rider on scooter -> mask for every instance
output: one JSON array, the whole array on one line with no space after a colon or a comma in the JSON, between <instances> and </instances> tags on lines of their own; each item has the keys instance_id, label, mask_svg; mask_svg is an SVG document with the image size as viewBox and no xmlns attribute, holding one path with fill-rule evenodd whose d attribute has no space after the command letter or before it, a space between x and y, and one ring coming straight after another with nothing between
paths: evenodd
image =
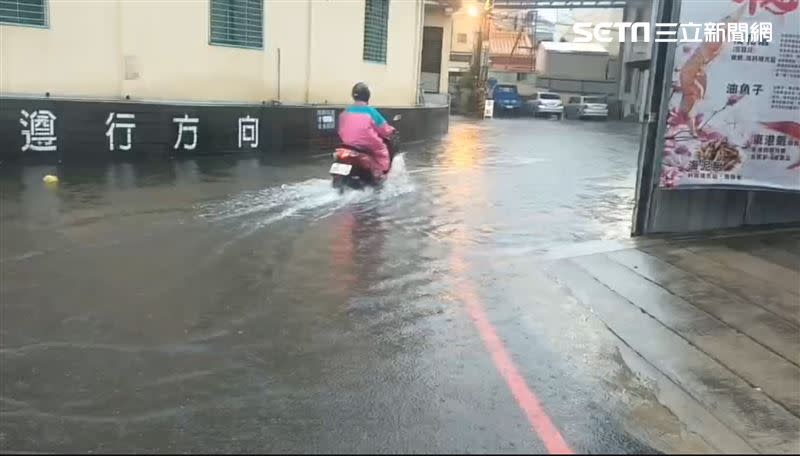
<instances>
[{"instance_id":1,"label":"rider on scooter","mask_svg":"<svg viewBox=\"0 0 800 456\"><path fill-rule=\"evenodd\" d=\"M365 83L359 82L352 88L352 96L354 100L354 104L345 109L340 115L339 120L338 134L343 144L367 153L360 153L358 160L360 166L371 171L374 177L379 180L388 172L391 165L390 154L384 139L389 139L395 133L395 129L389 125L383 116L373 107L368 105L370 97L370 89Z\"/></svg>"}]
</instances>

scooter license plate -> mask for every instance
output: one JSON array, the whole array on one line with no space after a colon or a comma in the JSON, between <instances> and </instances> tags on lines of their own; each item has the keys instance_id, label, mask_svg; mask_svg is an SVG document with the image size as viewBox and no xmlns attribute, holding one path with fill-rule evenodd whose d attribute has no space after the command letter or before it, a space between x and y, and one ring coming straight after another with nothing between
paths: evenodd
<instances>
[{"instance_id":1,"label":"scooter license plate","mask_svg":"<svg viewBox=\"0 0 800 456\"><path fill-rule=\"evenodd\" d=\"M330 169L330 174L333 174L345 176L349 175L353 165L342 163L333 163Z\"/></svg>"}]
</instances>

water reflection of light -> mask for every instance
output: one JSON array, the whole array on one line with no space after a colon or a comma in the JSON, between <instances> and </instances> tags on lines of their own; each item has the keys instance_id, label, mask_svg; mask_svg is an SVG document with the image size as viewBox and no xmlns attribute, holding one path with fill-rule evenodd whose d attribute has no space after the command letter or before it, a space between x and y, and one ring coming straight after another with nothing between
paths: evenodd
<instances>
[{"instance_id":1,"label":"water reflection of light","mask_svg":"<svg viewBox=\"0 0 800 456\"><path fill-rule=\"evenodd\" d=\"M354 287L356 282L355 259L355 241L353 237L357 221L353 212L345 212L337 222L333 231L333 238L331 244L331 265L333 269L333 276L335 280L336 286L342 295L346 295Z\"/></svg>"},{"instance_id":2,"label":"water reflection of light","mask_svg":"<svg viewBox=\"0 0 800 456\"><path fill-rule=\"evenodd\" d=\"M453 223L448 224L448 238L458 246L466 246L475 242L476 234L470 227L481 224L488 204L486 183L483 169L479 166L485 150L484 140L481 136L481 129L473 124L456 124L449 132L442 156L442 165L450 171L454 171L460 175L457 179L447 178L447 184L442 186L441 203L439 209L443 212L442 219L450 219Z\"/></svg>"},{"instance_id":3,"label":"water reflection of light","mask_svg":"<svg viewBox=\"0 0 800 456\"><path fill-rule=\"evenodd\" d=\"M457 170L461 176L442 187L442 198L451 221L455 212L457 217L449 227L448 239L451 248L450 267L455 283L451 291L471 320L496 368L533 428L540 436L551 453L572 454L571 450L542 407L539 400L527 384L491 322L479 289L474 282L473 266L469 260L476 243L480 243L487 229L484 223L492 217L486 212L490 205L485 168L480 167L478 161L485 152L483 138L479 137L480 129L474 126L459 125L450 131L449 139L444 152L444 164Z\"/></svg>"},{"instance_id":4,"label":"water reflection of light","mask_svg":"<svg viewBox=\"0 0 800 456\"><path fill-rule=\"evenodd\" d=\"M478 129L471 125L458 124L450 130L443 157L446 164L454 167L460 169L472 168L477 164L478 156L482 149Z\"/></svg>"}]
</instances>

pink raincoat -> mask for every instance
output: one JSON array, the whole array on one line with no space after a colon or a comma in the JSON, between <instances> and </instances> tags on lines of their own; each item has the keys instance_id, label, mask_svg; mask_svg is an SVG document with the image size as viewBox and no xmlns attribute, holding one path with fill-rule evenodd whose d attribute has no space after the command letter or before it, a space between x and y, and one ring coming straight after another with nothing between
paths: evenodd
<instances>
[{"instance_id":1,"label":"pink raincoat","mask_svg":"<svg viewBox=\"0 0 800 456\"><path fill-rule=\"evenodd\" d=\"M389 125L380 113L374 108L362 102L358 102L347 108L339 115L338 134L343 144L370 152L369 160L364 160L365 164L368 164L374 175L379 176L385 174L390 169L391 161L388 149L383 139L387 139L394 133L395 129Z\"/></svg>"}]
</instances>

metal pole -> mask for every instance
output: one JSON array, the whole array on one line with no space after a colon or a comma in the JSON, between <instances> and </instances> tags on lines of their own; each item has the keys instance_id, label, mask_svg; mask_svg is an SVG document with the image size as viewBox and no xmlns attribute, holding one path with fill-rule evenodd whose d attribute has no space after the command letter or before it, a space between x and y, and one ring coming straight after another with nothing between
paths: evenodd
<instances>
[{"instance_id":1,"label":"metal pole","mask_svg":"<svg viewBox=\"0 0 800 456\"><path fill-rule=\"evenodd\" d=\"M652 49L650 80L650 101L647 111L647 118L643 128L642 140L640 144L636 190L632 229L632 236L647 234L649 230L655 190L659 175L660 160L658 155L663 149L663 143L658 143L663 139L664 121L667 112L672 79L672 69L675 50L675 46L670 43L653 43ZM678 22L680 10L680 0L656 0L657 23L665 23Z\"/></svg>"},{"instance_id":2,"label":"metal pole","mask_svg":"<svg viewBox=\"0 0 800 456\"><path fill-rule=\"evenodd\" d=\"M475 106L471 109L475 109L478 114L482 117L484 101L483 94L482 94L480 81L483 44L483 31L482 20L478 31L471 71L472 76L474 76L473 87L473 92L475 96Z\"/></svg>"},{"instance_id":3,"label":"metal pole","mask_svg":"<svg viewBox=\"0 0 800 456\"><path fill-rule=\"evenodd\" d=\"M484 9L481 19L481 24L478 42L479 47L478 52L478 74L476 80L476 97L478 101L477 110L482 119L486 95L486 85L488 77L489 51L490 51L489 38L491 20L491 16L494 0L487 0Z\"/></svg>"},{"instance_id":4,"label":"metal pole","mask_svg":"<svg viewBox=\"0 0 800 456\"><path fill-rule=\"evenodd\" d=\"M281 101L281 49L277 47L277 101Z\"/></svg>"},{"instance_id":5,"label":"metal pole","mask_svg":"<svg viewBox=\"0 0 800 456\"><path fill-rule=\"evenodd\" d=\"M304 101L307 105L310 100L310 93L312 70L312 60L313 38L313 6L314 0L308 0L307 9L307 42L306 69Z\"/></svg>"}]
</instances>

